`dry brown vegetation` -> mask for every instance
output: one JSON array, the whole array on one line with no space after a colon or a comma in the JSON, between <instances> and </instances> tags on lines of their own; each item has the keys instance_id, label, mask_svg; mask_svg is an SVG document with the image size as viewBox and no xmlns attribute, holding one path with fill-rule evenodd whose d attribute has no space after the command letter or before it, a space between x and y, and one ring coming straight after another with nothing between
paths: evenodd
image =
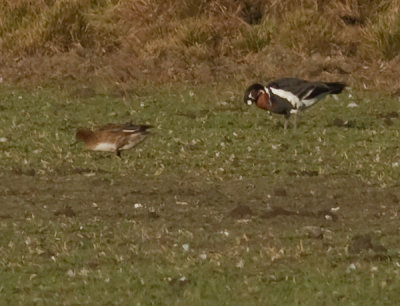
<instances>
[{"instance_id":1,"label":"dry brown vegetation","mask_svg":"<svg viewBox=\"0 0 400 306\"><path fill-rule=\"evenodd\" d=\"M400 0L290 0L286 1L272 0L161 0L67 0L63 1L47 0L2 0L0 5L0 75L7 83L24 81L40 83L50 80L74 80L120 86L136 82L153 82L157 83L175 81L209 82L233 79L240 82L284 76L296 76L310 79L343 80L356 86L385 89L394 92L399 91L400 35Z\"/></svg>"}]
</instances>

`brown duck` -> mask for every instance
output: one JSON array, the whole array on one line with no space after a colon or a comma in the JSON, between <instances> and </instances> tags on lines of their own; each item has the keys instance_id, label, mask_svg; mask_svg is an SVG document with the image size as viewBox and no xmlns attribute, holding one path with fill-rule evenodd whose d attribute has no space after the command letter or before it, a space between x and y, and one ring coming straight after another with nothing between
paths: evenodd
<instances>
[{"instance_id":1,"label":"brown duck","mask_svg":"<svg viewBox=\"0 0 400 306\"><path fill-rule=\"evenodd\" d=\"M76 143L81 141L85 143L86 147L90 150L96 151L115 152L120 158L121 154L121 150L127 150L132 148L144 140L149 134L148 129L153 126L147 125L135 125L131 123L125 124L110 124L100 127L93 131L86 128L78 129L76 135Z\"/></svg>"}]
</instances>

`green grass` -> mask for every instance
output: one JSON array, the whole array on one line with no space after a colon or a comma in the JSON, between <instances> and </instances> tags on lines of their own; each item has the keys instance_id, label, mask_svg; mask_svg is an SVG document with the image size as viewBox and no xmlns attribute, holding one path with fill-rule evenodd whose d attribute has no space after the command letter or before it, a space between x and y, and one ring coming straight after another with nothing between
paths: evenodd
<instances>
[{"instance_id":1,"label":"green grass","mask_svg":"<svg viewBox=\"0 0 400 306\"><path fill-rule=\"evenodd\" d=\"M237 178L249 174L256 177L278 173L285 176L289 172L311 170L327 175L342 173L353 174L367 180L379 178L382 183L397 184L399 173L391 165L398 161L398 146L397 142L399 121L394 119L389 127L380 116L397 110L397 101L388 97L371 93L352 92L341 95L339 101L329 98L298 116L299 127L284 134L282 128L283 118L254 108L247 108L241 100L241 91L236 88L203 87L195 88L173 86L159 89L149 88L129 91L127 99L112 95L96 95L89 97L77 97L56 89L36 89L31 92L19 90L5 89L1 91L2 112L0 136L8 138L2 145L0 164L3 169L33 168L43 175L87 167L94 170L117 171L123 176L133 171L148 175L161 173L183 175L189 170L213 179L221 177ZM76 128L130 121L155 125L154 135L136 150L124 152L122 160L106 154L85 151L83 146L69 147L73 141ZM336 117L349 122L349 127L339 127L332 124ZM346 107L351 102L359 104L356 108Z\"/></svg>"},{"instance_id":2,"label":"green grass","mask_svg":"<svg viewBox=\"0 0 400 306\"><path fill-rule=\"evenodd\" d=\"M248 108L242 101L243 83L196 87L180 85L126 89L124 98L117 91L104 94L85 89L39 88L28 90L6 87L1 90L0 145L0 200L3 204L0 216L0 293L4 304L65 304L268 305L331 305L344 304L361 305L394 304L399 298L398 212L399 151L399 119L392 119L392 125L387 125L380 115L398 111L397 100L380 93L347 91L336 100L329 98L299 115L297 130L290 129L285 135L282 126L283 119L255 108ZM71 147L76 127L129 122L154 124L153 135L136 149L123 152L121 160L112 154L87 152L81 144ZM292 216L262 217L269 205L295 210L317 211L340 206L338 222L322 218ZM387 253L380 260L372 250L352 254L347 250L353 236L368 233L387 248ZM302 231L309 224L330 231L333 237L311 238ZM230 216L230 211L238 204L249 206L256 215L237 219ZM69 217L56 212L70 206L77 216ZM332 125L336 117L348 122L348 127ZM283 186L289 194L285 197L279 196L275 190ZM356 108L347 107L349 103L358 103Z\"/></svg>"}]
</instances>

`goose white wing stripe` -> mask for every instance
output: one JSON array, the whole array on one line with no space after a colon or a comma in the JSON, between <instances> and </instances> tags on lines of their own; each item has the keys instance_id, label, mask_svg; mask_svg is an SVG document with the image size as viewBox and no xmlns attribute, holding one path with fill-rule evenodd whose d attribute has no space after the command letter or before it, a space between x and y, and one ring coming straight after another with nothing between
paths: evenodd
<instances>
[{"instance_id":1,"label":"goose white wing stripe","mask_svg":"<svg viewBox=\"0 0 400 306\"><path fill-rule=\"evenodd\" d=\"M314 90L313 88L309 90L305 96L304 94L303 100L306 100L311 94Z\"/></svg>"},{"instance_id":2,"label":"goose white wing stripe","mask_svg":"<svg viewBox=\"0 0 400 306\"><path fill-rule=\"evenodd\" d=\"M303 108L307 108L319 101L321 99L314 98L312 99L306 100L302 100L302 104Z\"/></svg>"},{"instance_id":3,"label":"goose white wing stripe","mask_svg":"<svg viewBox=\"0 0 400 306\"><path fill-rule=\"evenodd\" d=\"M268 89L270 89L272 93L288 101L296 108L302 107L301 106L302 104L298 97L292 93L288 91L271 87Z\"/></svg>"},{"instance_id":4,"label":"goose white wing stripe","mask_svg":"<svg viewBox=\"0 0 400 306\"><path fill-rule=\"evenodd\" d=\"M314 89L311 89L311 90L307 92L307 94L302 98L303 102L305 100L312 100L317 99L315 100L320 100L329 94L327 93L329 92L322 92L318 95L311 99L308 99L311 94L313 93Z\"/></svg>"},{"instance_id":5,"label":"goose white wing stripe","mask_svg":"<svg viewBox=\"0 0 400 306\"><path fill-rule=\"evenodd\" d=\"M307 108L314 104L329 94L327 93L323 93L311 99L304 99L301 101L304 107Z\"/></svg>"}]
</instances>

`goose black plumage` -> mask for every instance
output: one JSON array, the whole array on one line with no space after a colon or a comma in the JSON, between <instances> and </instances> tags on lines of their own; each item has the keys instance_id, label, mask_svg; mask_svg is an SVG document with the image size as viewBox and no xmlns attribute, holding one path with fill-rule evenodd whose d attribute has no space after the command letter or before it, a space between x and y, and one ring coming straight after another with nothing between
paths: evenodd
<instances>
[{"instance_id":1,"label":"goose black plumage","mask_svg":"<svg viewBox=\"0 0 400 306\"><path fill-rule=\"evenodd\" d=\"M286 131L288 120L291 114L295 114L294 125L296 129L296 115L299 110L303 110L313 105L326 96L332 94L340 94L346 85L340 82L312 82L295 78L283 78L272 81L265 86L256 83L248 87L245 92L244 98L244 102L249 105L256 104L257 107L267 110L273 113L281 114L285 116L285 121L284 128Z\"/></svg>"}]
</instances>

